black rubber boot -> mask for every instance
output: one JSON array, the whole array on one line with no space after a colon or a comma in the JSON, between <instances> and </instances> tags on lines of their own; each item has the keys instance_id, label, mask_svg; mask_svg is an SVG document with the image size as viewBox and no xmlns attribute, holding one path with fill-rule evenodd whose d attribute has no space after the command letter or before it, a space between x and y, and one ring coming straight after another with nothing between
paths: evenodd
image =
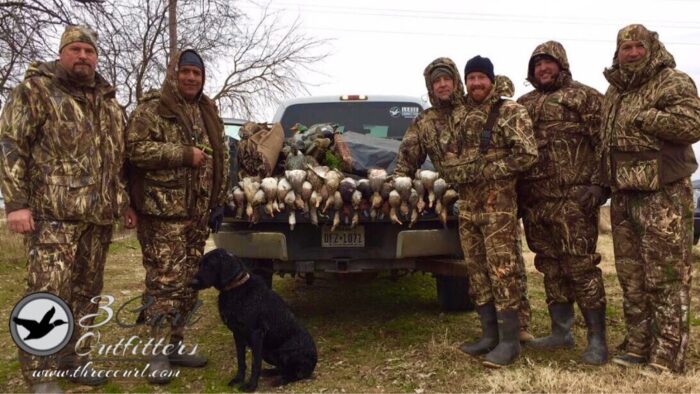
<instances>
[{"instance_id":1,"label":"black rubber boot","mask_svg":"<svg viewBox=\"0 0 700 394\"><path fill-rule=\"evenodd\" d=\"M498 326L495 306L494 303L488 303L482 306L477 306L476 310L480 317L482 332L482 336L476 343L464 343L458 348L463 352L473 356L477 356L485 354L491 351L497 346L499 337L498 334Z\"/></svg>"},{"instance_id":2,"label":"black rubber boot","mask_svg":"<svg viewBox=\"0 0 700 394\"><path fill-rule=\"evenodd\" d=\"M488 367L497 368L513 363L520 353L521 349L519 337L520 326L517 310L497 312L499 341L498 345L490 352L486 355L483 364Z\"/></svg>"},{"instance_id":3,"label":"black rubber boot","mask_svg":"<svg viewBox=\"0 0 700 394\"><path fill-rule=\"evenodd\" d=\"M608 359L608 352L606 340L605 311L604 307L596 309L580 309L583 315L585 320L588 332L587 337L588 341L588 345L582 356L582 361L587 364L597 365L601 365L606 363Z\"/></svg>"},{"instance_id":4,"label":"black rubber boot","mask_svg":"<svg viewBox=\"0 0 700 394\"><path fill-rule=\"evenodd\" d=\"M202 368L207 364L208 360L206 357L193 354L189 354L192 350L186 347L184 354L179 354L179 350L180 346L183 342L183 338L178 336L173 335L171 338L170 343L175 346L174 351L168 354L168 360L171 365L180 366L190 368Z\"/></svg>"},{"instance_id":5,"label":"black rubber boot","mask_svg":"<svg viewBox=\"0 0 700 394\"><path fill-rule=\"evenodd\" d=\"M574 348L575 343L571 331L574 321L574 309L572 303L555 303L548 306L551 320L552 333L548 336L534 339L526 344L530 347L540 349Z\"/></svg>"}]
</instances>

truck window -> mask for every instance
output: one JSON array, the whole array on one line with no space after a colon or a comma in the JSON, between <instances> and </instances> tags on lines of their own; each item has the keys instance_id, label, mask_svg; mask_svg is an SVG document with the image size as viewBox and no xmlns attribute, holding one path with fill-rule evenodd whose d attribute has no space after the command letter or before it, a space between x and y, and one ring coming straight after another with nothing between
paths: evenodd
<instances>
[{"instance_id":1,"label":"truck window","mask_svg":"<svg viewBox=\"0 0 700 394\"><path fill-rule=\"evenodd\" d=\"M423 108L420 103L408 102L390 102L355 101L351 102L305 103L291 105L286 108L281 120L282 126L289 137L289 130L294 124L298 123L308 126L319 123L338 123L341 131L351 131L383 138L401 139L413 120Z\"/></svg>"}]
</instances>

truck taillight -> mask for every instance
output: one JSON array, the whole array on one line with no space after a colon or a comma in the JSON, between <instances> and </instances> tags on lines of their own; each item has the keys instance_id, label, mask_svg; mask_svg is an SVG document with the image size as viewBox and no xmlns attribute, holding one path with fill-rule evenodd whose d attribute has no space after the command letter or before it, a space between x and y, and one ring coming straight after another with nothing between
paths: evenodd
<instances>
[{"instance_id":1,"label":"truck taillight","mask_svg":"<svg viewBox=\"0 0 700 394\"><path fill-rule=\"evenodd\" d=\"M340 96L340 100L343 101L363 100L367 100L369 98L365 95L342 95L344 96Z\"/></svg>"}]
</instances>

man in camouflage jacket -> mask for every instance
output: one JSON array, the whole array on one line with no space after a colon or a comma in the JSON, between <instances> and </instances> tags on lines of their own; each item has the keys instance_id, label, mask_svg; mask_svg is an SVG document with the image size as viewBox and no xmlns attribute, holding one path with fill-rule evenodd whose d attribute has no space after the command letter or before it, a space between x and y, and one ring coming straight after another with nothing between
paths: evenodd
<instances>
[{"instance_id":1,"label":"man in camouflage jacket","mask_svg":"<svg viewBox=\"0 0 700 394\"><path fill-rule=\"evenodd\" d=\"M484 365L494 367L511 364L520 353L518 312L521 300L522 265L518 264L516 243L517 225L516 182L518 174L528 169L538 158L530 119L525 108L511 100L501 98L513 96L513 84L504 76L495 76L490 59L477 56L468 61L464 73L467 86L465 105L455 116L460 120L458 132L454 137L460 149L455 164L445 171L445 177L448 182L458 185L460 198L459 211L460 235L470 279L470 292L477 306L483 332L482 338L477 343L461 345L460 349L471 355L486 354Z\"/></svg>"},{"instance_id":2,"label":"man in camouflage jacket","mask_svg":"<svg viewBox=\"0 0 700 394\"><path fill-rule=\"evenodd\" d=\"M535 255L535 266L544 276L545 293L552 325L551 335L530 342L529 346L548 349L574 346L571 330L574 320L573 301L578 303L588 328L588 347L581 357L584 362L597 365L607 362L607 349L605 337L605 294L601 270L597 266L602 258L596 251L598 233L599 205L604 201L598 175L599 167L595 149L600 145L600 114L602 95L594 89L572 79L566 52L561 44L555 41L548 41L536 47L531 56L528 67L528 80L536 89L519 98L518 102L526 107L533 121L534 133L538 147L538 163L522 175L518 184L519 206L522 212L528 244Z\"/></svg>"},{"instance_id":3,"label":"man in camouflage jacket","mask_svg":"<svg viewBox=\"0 0 700 394\"><path fill-rule=\"evenodd\" d=\"M619 31L613 65L603 72L610 85L605 95L603 107L603 135L601 181L612 190L611 216L616 267L623 294L623 303L627 332L624 353L612 359L616 363L627 366L647 363L654 370L683 372L689 337L690 293L693 221L693 196L690 175L698 168L691 145L700 139L700 100L694 83L688 75L675 69L675 60L659 40L657 34L640 25L629 25Z\"/></svg>"},{"instance_id":4,"label":"man in camouflage jacket","mask_svg":"<svg viewBox=\"0 0 700 394\"><path fill-rule=\"evenodd\" d=\"M0 119L0 184L5 200L8 226L12 231L24 234L28 253L28 292L50 292L65 300L72 310L76 322L84 316L96 313L97 305L89 301L102 291L104 266L115 220L126 211L129 202L121 175L124 158L124 112L116 100L114 88L96 72L97 54L95 33L86 27L72 26L65 29L60 42L59 61L31 63L22 82L14 89ZM75 367L88 361L76 357L76 351L85 352L90 346L89 340L82 340L80 349L75 349L76 340L86 331L77 324L71 341L58 357L34 357L20 350L20 363L23 374L37 392L61 390L55 381L34 378L31 374L33 370ZM71 380L83 384L100 385L107 379L82 377Z\"/></svg>"},{"instance_id":5,"label":"man in camouflage jacket","mask_svg":"<svg viewBox=\"0 0 700 394\"><path fill-rule=\"evenodd\" d=\"M396 176L413 176L429 156L436 170L444 177L444 173L459 164L457 141L454 136L458 134L461 119L457 116L464 116L463 104L465 99L465 92L459 71L453 61L448 58L437 58L426 67L423 73L430 102L432 106L419 114L404 135L399 150L396 168L394 172ZM521 328L520 334L521 340L533 337L527 331L530 319L530 306L527 296L527 291L524 261L521 250L520 237L518 233L516 241L517 261L520 267L521 301L519 310L520 314ZM444 89L445 84L450 86L440 98L436 92L439 89Z\"/></svg>"},{"instance_id":6,"label":"man in camouflage jacket","mask_svg":"<svg viewBox=\"0 0 700 394\"><path fill-rule=\"evenodd\" d=\"M193 49L181 52L174 75L169 75L160 91L147 94L132 114L127 130L127 157L131 167L130 186L132 201L139 215L138 238L141 244L146 277L145 308L139 319L152 328L152 335L158 338L169 337L172 344L182 343L187 315L196 307L197 293L188 286L197 270L210 229L216 232L221 223L228 179L228 151L222 122L215 103L202 93L205 77L204 62ZM169 357L157 356L151 361L151 369L170 369L170 364L190 367L203 367L207 358L173 353ZM152 383L167 383L169 378L150 378Z\"/></svg>"}]
</instances>

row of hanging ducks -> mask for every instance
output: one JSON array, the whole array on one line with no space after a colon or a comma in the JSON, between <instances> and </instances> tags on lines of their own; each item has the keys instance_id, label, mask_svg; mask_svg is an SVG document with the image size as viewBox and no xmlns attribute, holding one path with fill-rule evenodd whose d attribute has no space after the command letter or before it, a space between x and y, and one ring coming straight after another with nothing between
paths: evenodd
<instances>
[{"instance_id":1,"label":"row of hanging ducks","mask_svg":"<svg viewBox=\"0 0 700 394\"><path fill-rule=\"evenodd\" d=\"M407 224L410 228L415 224L422 213L430 210L434 212L442 223L446 226L448 212L458 197L458 193L447 184L434 170L418 170L414 178L390 175L383 169L369 169L367 178L357 179L343 175L343 173L325 166L310 166L305 170L287 170L282 177L245 177L229 192L228 205L238 219L242 219L244 214L251 224L259 223L262 213L274 218L278 214L287 214L291 230L295 228L297 212L308 216L311 223L318 226L319 216L327 217L332 212L332 232L342 223L353 228L359 223L360 215L376 220L383 220L387 215L392 222L400 225Z\"/></svg>"}]
</instances>

